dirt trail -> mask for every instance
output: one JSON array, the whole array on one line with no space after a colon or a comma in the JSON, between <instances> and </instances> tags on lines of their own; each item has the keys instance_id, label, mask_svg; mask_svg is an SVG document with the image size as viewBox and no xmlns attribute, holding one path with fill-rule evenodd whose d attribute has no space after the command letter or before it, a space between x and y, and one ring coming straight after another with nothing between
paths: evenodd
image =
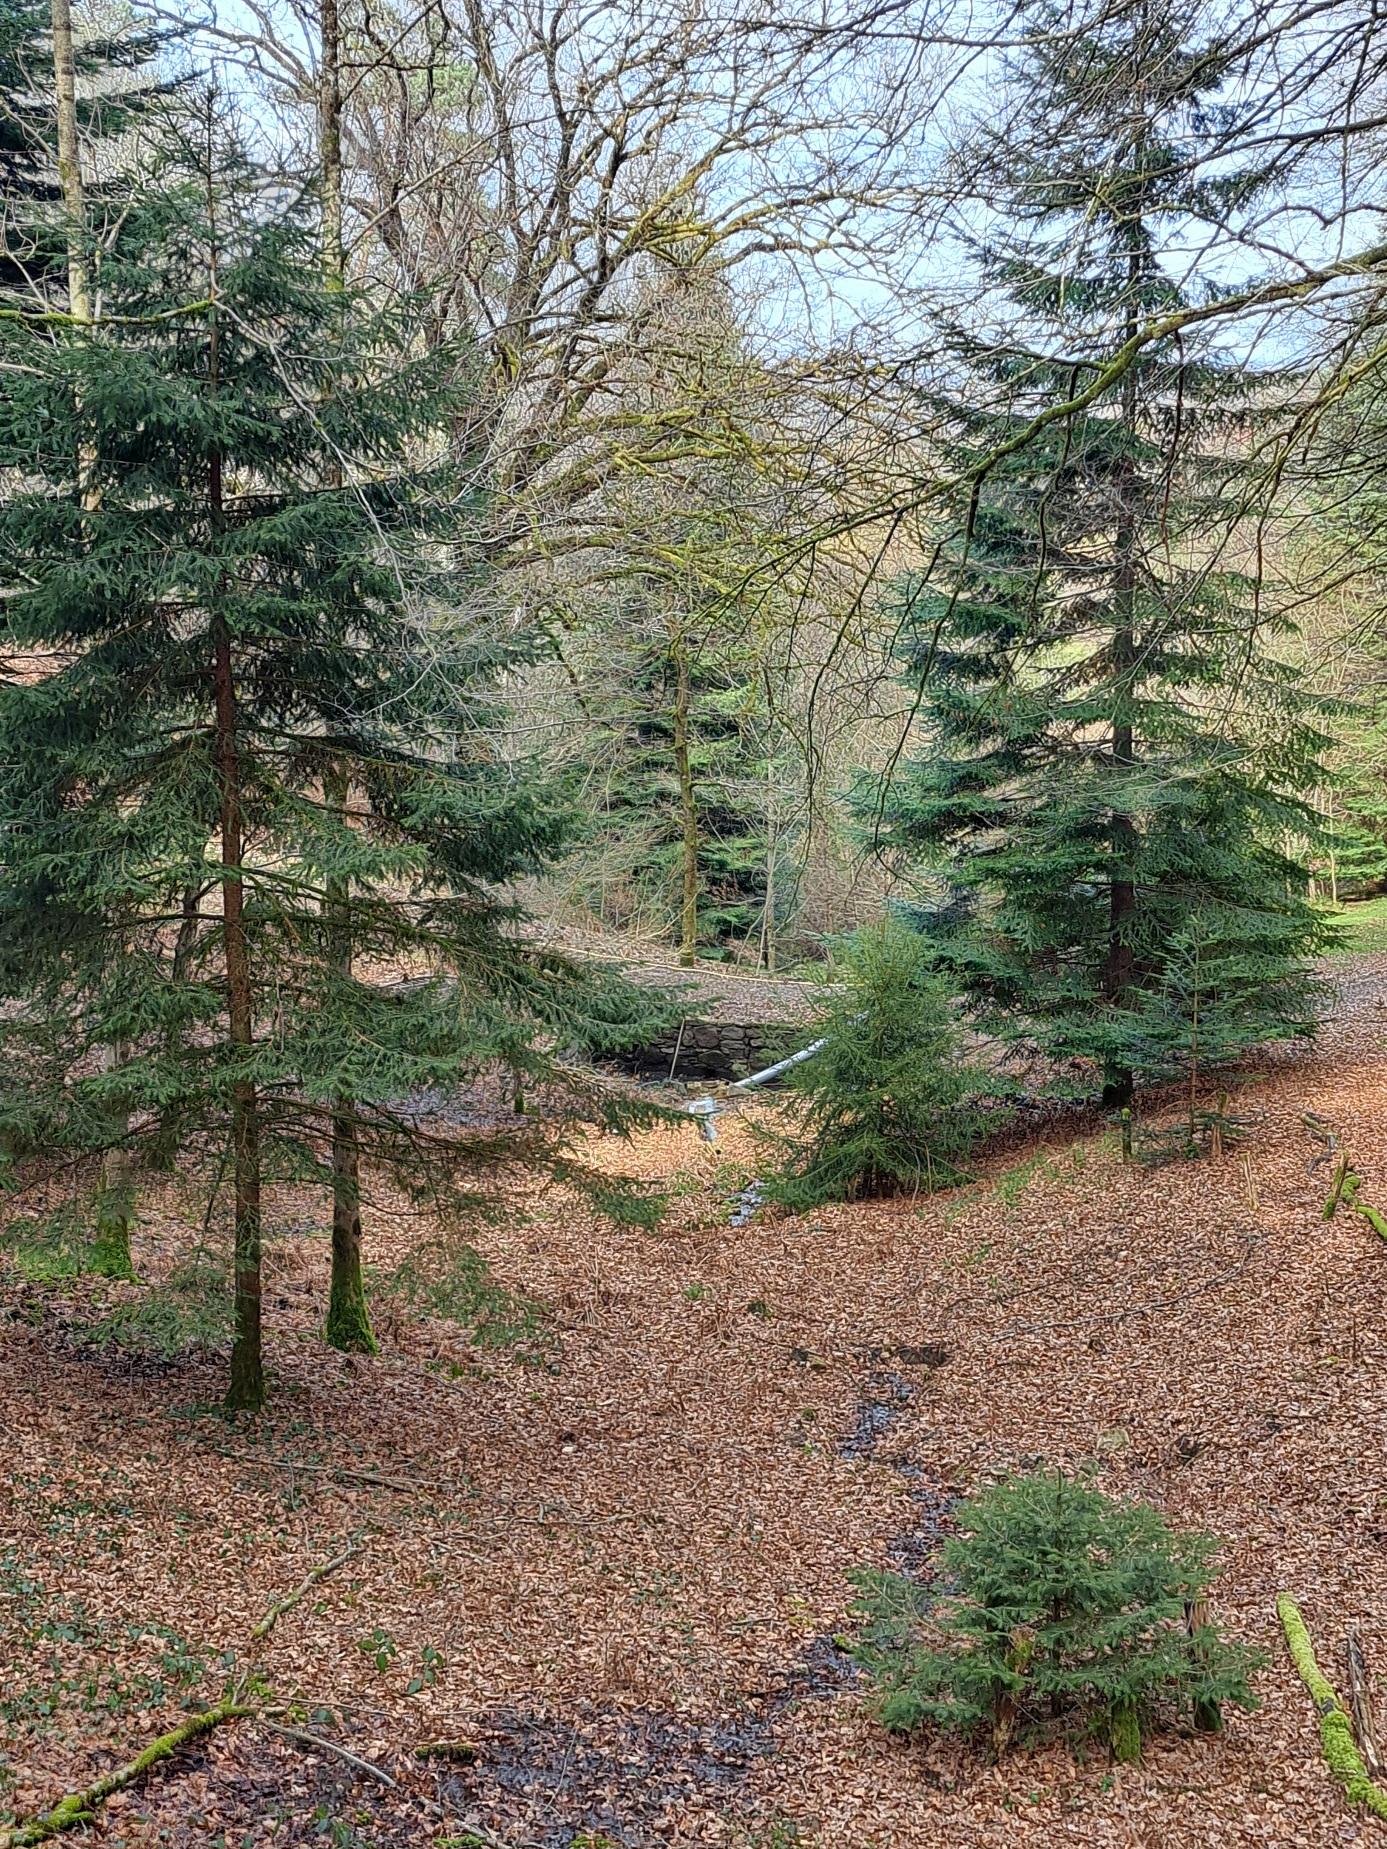
<instances>
[{"instance_id":1,"label":"dirt trail","mask_svg":"<svg viewBox=\"0 0 1387 1849\"><path fill-rule=\"evenodd\" d=\"M344 1360L315 1338L326 1259L321 1239L285 1244L267 1310L277 1398L259 1428L232 1428L215 1415L221 1364L208 1357L147 1377L56 1347L29 1294L6 1285L0 1373L10 1497L0 1514L0 1805L27 1814L217 1693L262 1612L355 1534L362 1551L277 1624L259 1653L264 1679L300 1707L288 1724L346 1746L396 1783L365 1778L329 1747L246 1726L226 1729L103 1817L110 1844L481 1843L575 1845L719 1842L761 1849L974 1849L974 1845L1341 1845L1387 1837L1347 1812L1325 1773L1307 1700L1281 1652L1272 1603L1280 1587L1296 1594L1333 1674L1346 1624L1356 1624L1380 1679L1387 1671L1387 1248L1358 1217L1320 1218L1328 1180L1302 1113L1332 1123L1363 1175L1363 1198L1387 1206L1387 957L1347 966L1342 1005L1315 1053L1273 1058L1233 1101L1258 1121L1219 1161L1130 1168L1098 1130L1000 1154L973 1186L931 1198L728 1224L755 1151L735 1124L713 1149L675 1130L594 1152L612 1170L675 1178L675 1200L660 1232L613 1228L554 1195L477 1235L502 1280L554 1306L558 1344L546 1367L471 1351L447 1325L395 1322L379 1361ZM841 1651L852 1567L892 1560L925 1572L954 1498L999 1468L1043 1459L1072 1466L1099 1457L1105 1488L1154 1498L1177 1523L1213 1528L1225 1543L1217 1607L1235 1631L1272 1651L1258 1714L1233 1719L1223 1740L1167 1740L1131 1770L1045 1751L992 1768L950 1743L895 1744L871 1725ZM474 1765L420 1763L411 1748L446 1736L476 1743ZM377 1225L372 1259L392 1263L414 1235L404 1215Z\"/></svg>"}]
</instances>

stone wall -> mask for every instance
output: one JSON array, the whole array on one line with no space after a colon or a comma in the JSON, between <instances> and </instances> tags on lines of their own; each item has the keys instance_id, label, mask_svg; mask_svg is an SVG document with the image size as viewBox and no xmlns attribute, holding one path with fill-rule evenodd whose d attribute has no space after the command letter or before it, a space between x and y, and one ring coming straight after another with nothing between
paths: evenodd
<instances>
[{"instance_id":1,"label":"stone wall","mask_svg":"<svg viewBox=\"0 0 1387 1849\"><path fill-rule=\"evenodd\" d=\"M729 1080L740 1078L774 1063L801 1043L805 1035L786 1023L719 1021L686 1022L681 1036L676 1029L650 1046L628 1054L620 1063L646 1076L682 1080L702 1079Z\"/></svg>"}]
</instances>

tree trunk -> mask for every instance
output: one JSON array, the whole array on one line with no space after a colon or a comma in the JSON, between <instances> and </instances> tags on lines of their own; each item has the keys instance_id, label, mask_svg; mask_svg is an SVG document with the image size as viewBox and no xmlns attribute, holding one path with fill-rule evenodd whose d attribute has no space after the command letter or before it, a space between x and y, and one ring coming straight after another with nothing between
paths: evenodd
<instances>
[{"instance_id":1,"label":"tree trunk","mask_svg":"<svg viewBox=\"0 0 1387 1849\"><path fill-rule=\"evenodd\" d=\"M765 894L763 916L762 945L762 961L769 973L775 973L777 966L776 915L777 894L776 887L776 862L778 850L774 755L768 752L767 767L766 821L767 831Z\"/></svg>"},{"instance_id":2,"label":"tree trunk","mask_svg":"<svg viewBox=\"0 0 1387 1849\"><path fill-rule=\"evenodd\" d=\"M1197 1731L1208 1733L1220 1733L1223 1727L1223 1719L1219 1703L1213 1699L1203 1698L1196 1700L1193 1707L1193 1720ZM1197 1643L1209 1623L1207 1599L1199 1599L1185 1602L1185 1626L1187 1634Z\"/></svg>"},{"instance_id":3,"label":"tree trunk","mask_svg":"<svg viewBox=\"0 0 1387 1849\"><path fill-rule=\"evenodd\" d=\"M75 58L70 0L51 0L51 29L57 121L58 173L67 227L69 294L69 310L73 316L85 322L92 318L92 292L86 246L85 197L81 166L76 94Z\"/></svg>"},{"instance_id":4,"label":"tree trunk","mask_svg":"<svg viewBox=\"0 0 1387 1849\"><path fill-rule=\"evenodd\" d=\"M320 90L319 103L319 154L321 171L323 262L325 281L329 291L341 292L344 286L345 266L343 235L343 213L341 133L340 34L338 0L321 0Z\"/></svg>"},{"instance_id":5,"label":"tree trunk","mask_svg":"<svg viewBox=\"0 0 1387 1849\"><path fill-rule=\"evenodd\" d=\"M250 1067L254 1044L254 1008L250 957L244 918L242 785L236 692L230 630L219 612L212 621L215 762L219 787L220 862L225 970L233 1080L231 1130L233 1157L234 1279L234 1337L226 1405L233 1410L258 1410L264 1403L261 1283L262 1223L259 1100ZM214 450L209 460L209 521L215 533L224 527L222 456ZM214 393L218 384L219 356L217 310L211 310L208 365L209 384ZM214 251L210 294L216 299L216 260Z\"/></svg>"},{"instance_id":6,"label":"tree trunk","mask_svg":"<svg viewBox=\"0 0 1387 1849\"><path fill-rule=\"evenodd\" d=\"M334 1100L331 1126L333 1198L330 1289L325 1334L330 1345L346 1352L377 1353L366 1305L362 1264L362 1229L360 1211L359 1140L354 1100L342 1095ZM351 981L353 961L352 917L347 882L332 879L328 884L325 906L329 961L344 984ZM325 803L345 817L350 785L345 775L334 772L325 782Z\"/></svg>"},{"instance_id":7,"label":"tree trunk","mask_svg":"<svg viewBox=\"0 0 1387 1849\"><path fill-rule=\"evenodd\" d=\"M1136 742L1130 715L1139 653L1135 625L1139 484L1135 461L1129 457L1120 468L1114 547L1112 664L1115 684L1111 747L1117 800L1109 831L1109 919L1102 989L1111 1016L1126 1010L1134 976L1133 933L1137 910L1137 888L1132 876L1139 839L1137 828L1122 806L1130 779L1124 774L1137 763ZM1126 225L1128 249L1125 337L1134 339L1139 323L1144 254L1141 218L1136 213ZM1102 1105L1107 1110L1129 1109L1133 1095L1133 1070L1124 1055L1112 1054L1105 1065ZM1131 444L1136 442L1138 415L1136 368L1129 367L1123 378L1119 421Z\"/></svg>"},{"instance_id":8,"label":"tree trunk","mask_svg":"<svg viewBox=\"0 0 1387 1849\"><path fill-rule=\"evenodd\" d=\"M362 1262L362 1232L359 1190L359 1147L355 1115L346 1099L335 1102L332 1126L333 1205L330 1294L325 1333L328 1344L344 1352L377 1353L366 1304Z\"/></svg>"},{"instance_id":9,"label":"tree trunk","mask_svg":"<svg viewBox=\"0 0 1387 1849\"><path fill-rule=\"evenodd\" d=\"M94 318L94 302L86 240L87 231L76 93L75 51L70 0L51 0L51 33L57 125L59 183L66 220L69 313L87 323ZM109 1147L102 1159L102 1173L95 1205L95 1239L91 1265L98 1275L121 1278L133 1277L129 1243L135 1200L128 1113L113 1105ZM78 458L83 509L91 512L98 504L98 494L91 480L91 456L85 453ZM107 1071L118 1071L128 1055L124 1043L116 1042L104 1049L103 1063Z\"/></svg>"},{"instance_id":10,"label":"tree trunk","mask_svg":"<svg viewBox=\"0 0 1387 1849\"><path fill-rule=\"evenodd\" d=\"M200 907L205 888L197 883L184 888L181 906L181 918L172 956L171 979L175 987L184 980L196 943L201 920ZM160 1172L172 1172L175 1168L183 1115L175 1102L161 1109L156 1130L147 1145L146 1166ZM171 1030L164 1038L164 1056L171 1059L179 1046L179 1035Z\"/></svg>"},{"instance_id":11,"label":"tree trunk","mask_svg":"<svg viewBox=\"0 0 1387 1849\"><path fill-rule=\"evenodd\" d=\"M110 1144L103 1155L101 1179L95 1205L95 1233L90 1266L95 1274L108 1278L129 1279L135 1277L131 1253L131 1232L135 1214L134 1161L129 1145L129 1108L118 1103L111 1106ZM118 1072L128 1056L124 1043L116 1040L103 1050L103 1065L108 1072Z\"/></svg>"},{"instance_id":12,"label":"tree trunk","mask_svg":"<svg viewBox=\"0 0 1387 1849\"><path fill-rule=\"evenodd\" d=\"M334 1100L331 1126L333 1199L330 1290L325 1332L328 1343L341 1350L372 1353L377 1351L366 1307L361 1252L359 1135L353 1099L343 1096ZM323 215L323 267L328 293L340 295L345 287L341 145L340 31L337 0L323 0L321 14L319 130ZM353 968L353 936L349 882L336 879L328 881L326 896L328 955L336 974L349 985ZM324 801L346 825L351 781L345 771L336 768L324 781ZM329 472L328 487L341 488L340 469Z\"/></svg>"},{"instance_id":13,"label":"tree trunk","mask_svg":"<svg viewBox=\"0 0 1387 1849\"><path fill-rule=\"evenodd\" d=\"M697 956L699 879L698 857L699 845L698 820L691 763L690 734L691 687L687 655L682 638L676 642L673 652L676 678L673 718L673 744L680 805L682 886L681 895L679 956L680 965L693 966Z\"/></svg>"},{"instance_id":14,"label":"tree trunk","mask_svg":"<svg viewBox=\"0 0 1387 1849\"><path fill-rule=\"evenodd\" d=\"M244 922L243 851L240 768L237 735L236 700L229 630L220 616L213 625L217 767L219 780L224 947L232 1057L238 1067L248 1066L253 1050L253 1005L249 955ZM258 1097L253 1079L245 1072L234 1080L232 1108L234 1195L234 1300L235 1328L227 1406L234 1409L257 1410L264 1402L261 1315L261 1213Z\"/></svg>"},{"instance_id":15,"label":"tree trunk","mask_svg":"<svg viewBox=\"0 0 1387 1849\"><path fill-rule=\"evenodd\" d=\"M1116 811L1111 822L1109 848L1110 867L1108 937L1102 982L1104 998L1114 1015L1126 1008L1134 976L1134 956L1131 936L1137 910L1136 886L1130 876L1138 841L1137 831L1129 816ZM1114 661L1121 675L1119 700L1124 702L1128 691L1127 673L1135 657L1135 636L1130 620L1133 583L1128 576L1130 561L1123 567L1119 612L1125 607L1129 620L1120 623L1113 645ZM1112 1055L1105 1065L1102 1105L1107 1111L1130 1108L1133 1095L1133 1072L1121 1055ZM1121 772L1136 763L1132 726L1121 718L1113 726L1112 757L1120 794L1125 781Z\"/></svg>"}]
</instances>

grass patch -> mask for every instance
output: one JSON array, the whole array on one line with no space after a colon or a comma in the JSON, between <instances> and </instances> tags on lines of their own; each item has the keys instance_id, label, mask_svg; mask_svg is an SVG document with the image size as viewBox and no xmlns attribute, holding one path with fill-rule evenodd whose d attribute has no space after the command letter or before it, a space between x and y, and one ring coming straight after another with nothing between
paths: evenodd
<instances>
[{"instance_id":1,"label":"grass patch","mask_svg":"<svg viewBox=\"0 0 1387 1849\"><path fill-rule=\"evenodd\" d=\"M1387 952L1387 895L1346 905L1335 919L1340 931L1339 941L1328 951L1331 956L1339 957Z\"/></svg>"}]
</instances>

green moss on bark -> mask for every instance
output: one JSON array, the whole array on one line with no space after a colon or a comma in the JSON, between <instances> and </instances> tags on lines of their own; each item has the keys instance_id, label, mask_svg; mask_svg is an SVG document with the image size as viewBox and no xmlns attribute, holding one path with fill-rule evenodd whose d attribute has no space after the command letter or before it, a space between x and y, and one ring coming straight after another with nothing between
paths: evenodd
<instances>
[{"instance_id":1,"label":"green moss on bark","mask_svg":"<svg viewBox=\"0 0 1387 1849\"><path fill-rule=\"evenodd\" d=\"M1387 1819L1387 1794L1370 1779L1355 1740L1350 1717L1340 1703L1336 1693L1318 1666L1310 1636L1295 1602L1283 1592L1277 1598L1277 1607L1291 1658L1315 1705L1326 1761L1351 1804L1361 1806L1379 1818Z\"/></svg>"},{"instance_id":2,"label":"green moss on bark","mask_svg":"<svg viewBox=\"0 0 1387 1849\"><path fill-rule=\"evenodd\" d=\"M338 1241L334 1239L333 1264L325 1336L329 1345L344 1352L374 1354L378 1352L378 1346L372 1330L366 1303L360 1263L359 1245L349 1253L340 1253Z\"/></svg>"},{"instance_id":3,"label":"green moss on bark","mask_svg":"<svg viewBox=\"0 0 1387 1849\"><path fill-rule=\"evenodd\" d=\"M1120 1763L1134 1763L1139 1760L1141 1751L1140 1729L1137 1711L1134 1703L1119 1703L1112 1711L1110 1729L1110 1741L1114 1759Z\"/></svg>"},{"instance_id":4,"label":"green moss on bark","mask_svg":"<svg viewBox=\"0 0 1387 1849\"><path fill-rule=\"evenodd\" d=\"M89 1258L89 1269L96 1275L110 1279L135 1280L130 1243L134 1212L133 1192L126 1189L102 1189L97 1197L93 1246Z\"/></svg>"}]
</instances>

